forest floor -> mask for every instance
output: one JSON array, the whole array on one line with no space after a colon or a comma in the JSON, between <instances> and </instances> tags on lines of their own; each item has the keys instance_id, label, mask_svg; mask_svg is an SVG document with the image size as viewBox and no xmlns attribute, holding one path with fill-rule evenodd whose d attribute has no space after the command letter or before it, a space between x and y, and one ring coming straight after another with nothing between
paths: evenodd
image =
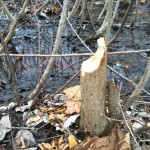
<instances>
[{"instance_id":1,"label":"forest floor","mask_svg":"<svg viewBox=\"0 0 150 150\"><path fill-rule=\"evenodd\" d=\"M50 75L44 88L39 95L33 108L30 108L32 101L27 103L27 98L36 86L42 75L47 65L49 58L41 57L34 57L12 58L13 65L15 70L22 108L16 107L13 102L15 97L15 93L12 86L9 74L2 71L0 73L0 110L1 112L0 117L2 126L0 126L0 148L11 150L14 145L19 149L29 148L32 150L40 148L46 150L46 144L47 142L50 149L65 149L68 145L69 149L71 146L81 142L88 135L79 129L79 113L75 111L71 113L64 113L67 106L66 105L64 98L68 94L57 95L54 100L56 102L51 102L52 98L46 97L47 94L51 95L67 82L81 67L81 62L77 63L87 57L83 56L76 57L60 57L56 58L55 65L53 71ZM23 18L16 30L15 34L7 46L12 54L51 54L53 49L54 44L61 11L60 5L56 4L56 12L51 12L49 16L41 12L35 16L29 13L28 15ZM126 23L119 37L113 44L108 47L108 52L113 52L145 50L150 48L150 6L146 3L144 4L139 4L138 7L137 19L134 25L130 27L131 20L135 17L135 13L132 13ZM126 54L112 55L108 55L108 64L118 72L136 83L138 83L142 76L147 63L148 53L142 52L143 53ZM66 23L59 50L59 54L90 53L75 35L68 23ZM97 48L97 41L87 41L92 32L88 19L83 22L80 28L78 15L69 20L80 36L94 53ZM114 80L118 85L122 84L121 96L125 99L130 95L134 88L131 84L124 80L113 72L108 69L107 74L109 80ZM136 118L138 113L139 120L148 123L149 121L149 111L150 97L143 93L139 102L144 101L149 105L139 105L137 112L134 116ZM146 131L146 133L141 132L137 136L141 147L150 144L150 132ZM0 19L0 31L7 34L10 29L6 27L9 21L5 14L1 12ZM116 25L121 23L125 8L121 8L111 32L111 38L116 32ZM67 88L80 84L80 76L78 76ZM104 6L96 3L95 8L96 10L100 10ZM146 91L150 91L150 80L145 87ZM18 7L13 10L15 15L21 9ZM2 57L4 66L7 66L4 57ZM99 29L100 23L95 25L95 29ZM8 125L6 129L2 128L3 124ZM72 2L69 5L71 11L72 6ZM92 16L97 18L97 13ZM76 63L76 64L69 67L72 63ZM13 109L9 110L8 106Z\"/></svg>"}]
</instances>

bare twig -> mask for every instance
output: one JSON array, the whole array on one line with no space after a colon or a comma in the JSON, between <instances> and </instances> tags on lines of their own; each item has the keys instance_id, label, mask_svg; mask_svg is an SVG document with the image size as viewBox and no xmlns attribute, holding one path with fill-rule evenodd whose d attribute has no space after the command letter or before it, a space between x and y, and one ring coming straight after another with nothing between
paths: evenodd
<instances>
[{"instance_id":1,"label":"bare twig","mask_svg":"<svg viewBox=\"0 0 150 150\"><path fill-rule=\"evenodd\" d=\"M63 85L63 86L52 95L53 96L59 93L60 92L69 84L79 75L80 71L80 69L71 79L67 81L67 83Z\"/></svg>"},{"instance_id":2,"label":"bare twig","mask_svg":"<svg viewBox=\"0 0 150 150\"><path fill-rule=\"evenodd\" d=\"M139 85L135 84L132 80L130 80L124 76L118 73L118 72L108 65L107 66L108 68L118 75L125 80L132 84L136 87ZM150 95L150 93L144 89L142 87L142 91L149 95Z\"/></svg>"},{"instance_id":3,"label":"bare twig","mask_svg":"<svg viewBox=\"0 0 150 150\"><path fill-rule=\"evenodd\" d=\"M85 3L88 15L90 24L92 28L93 33L95 33L95 31L91 17L89 8L88 7L87 0L85 0Z\"/></svg>"},{"instance_id":4,"label":"bare twig","mask_svg":"<svg viewBox=\"0 0 150 150\"><path fill-rule=\"evenodd\" d=\"M122 109L121 104L120 107L122 115L127 127L128 127L129 131L132 136L134 140L134 141L138 147L140 149L138 150L142 150L141 149L132 131L129 125L128 124L127 120Z\"/></svg>"},{"instance_id":5,"label":"bare twig","mask_svg":"<svg viewBox=\"0 0 150 150\"><path fill-rule=\"evenodd\" d=\"M133 4L135 0L131 0L130 4L129 5L127 10L123 19L123 21L120 27L114 37L109 41L108 46L114 42L116 40L120 33L129 15L130 10L131 11Z\"/></svg>"},{"instance_id":6,"label":"bare twig","mask_svg":"<svg viewBox=\"0 0 150 150\"><path fill-rule=\"evenodd\" d=\"M9 54L10 57L16 57L14 56L21 57L73 57L78 56L76 57L81 56L91 56L94 54L92 53L83 53L77 54L79 53L76 53L72 54ZM145 49L147 50L132 50L126 51L116 52L118 51L114 52L108 52L108 55L112 55L123 54L132 54L139 53L137 54L144 52L150 52L150 49ZM6 56L5 55L3 52L1 55L0 53L0 57L2 56Z\"/></svg>"},{"instance_id":7,"label":"bare twig","mask_svg":"<svg viewBox=\"0 0 150 150\"><path fill-rule=\"evenodd\" d=\"M98 17L97 21L94 23L97 23L100 19L104 13L105 9L106 11L106 7L107 5L109 0L106 0L105 3L104 7L103 8L103 9Z\"/></svg>"},{"instance_id":8,"label":"bare twig","mask_svg":"<svg viewBox=\"0 0 150 150\"><path fill-rule=\"evenodd\" d=\"M76 1L73 7L71 12L70 13L69 17L67 18L69 19L74 16L74 15L77 11L80 5L81 1L82 0L76 0Z\"/></svg>"},{"instance_id":9,"label":"bare twig","mask_svg":"<svg viewBox=\"0 0 150 150\"><path fill-rule=\"evenodd\" d=\"M16 150L16 148L14 142L14 138L12 128L12 123L10 121L11 125L11 129L10 127L11 131L11 134L12 146L14 150ZM11 117L10 120L12 120Z\"/></svg>"},{"instance_id":10,"label":"bare twig","mask_svg":"<svg viewBox=\"0 0 150 150\"><path fill-rule=\"evenodd\" d=\"M85 17L85 8L86 10L85 4L85 0L81 0L82 2L82 6L81 10L79 14L80 20L80 24L79 22L80 25L80 29L82 27L82 23Z\"/></svg>"},{"instance_id":11,"label":"bare twig","mask_svg":"<svg viewBox=\"0 0 150 150\"><path fill-rule=\"evenodd\" d=\"M112 24L112 19L113 21L112 17L113 7L113 3L114 1L113 0L109 0L108 7L108 11L106 15L107 28L106 31L105 38L107 43L108 43L110 35L110 31Z\"/></svg>"},{"instance_id":12,"label":"bare twig","mask_svg":"<svg viewBox=\"0 0 150 150\"><path fill-rule=\"evenodd\" d=\"M114 10L112 20L112 24L113 24L115 17L116 17L119 6L121 0L117 0Z\"/></svg>"},{"instance_id":13,"label":"bare twig","mask_svg":"<svg viewBox=\"0 0 150 150\"><path fill-rule=\"evenodd\" d=\"M64 27L66 19L65 15L67 11L68 0L64 0L62 14L61 13L61 18L60 20L58 29L55 42L53 50L53 54L56 54L59 48L60 40L61 42L61 37ZM36 87L34 91L29 95L29 99L31 99L35 97L43 86L44 86L46 79L47 81L48 76L52 70L54 62L55 62L55 58L53 56L49 61L48 65L42 77Z\"/></svg>"},{"instance_id":14,"label":"bare twig","mask_svg":"<svg viewBox=\"0 0 150 150\"><path fill-rule=\"evenodd\" d=\"M86 48L88 48L86 49L92 53L94 52L85 44L85 43L80 37L79 35L74 28L70 22L66 15L65 16L65 17L69 25L77 37L85 47ZM56 1L59 3L59 4L62 9L63 7L59 1L59 0Z\"/></svg>"},{"instance_id":15,"label":"bare twig","mask_svg":"<svg viewBox=\"0 0 150 150\"><path fill-rule=\"evenodd\" d=\"M15 21L15 19L13 15L12 15L4 3L4 1L2 0L0 0L0 8L2 6L4 11L10 20L13 25Z\"/></svg>"},{"instance_id":16,"label":"bare twig","mask_svg":"<svg viewBox=\"0 0 150 150\"><path fill-rule=\"evenodd\" d=\"M72 64L68 66L64 69L62 70L57 74L49 81L45 84L43 88L41 89L37 95L37 97L40 93L40 91L41 93L48 84L49 86L51 81L52 82L56 77L67 69L74 65L83 61L87 59L88 58L85 58Z\"/></svg>"},{"instance_id":17,"label":"bare twig","mask_svg":"<svg viewBox=\"0 0 150 150\"><path fill-rule=\"evenodd\" d=\"M29 1L30 0L26 0L23 5L23 6L16 19L15 20L15 21L11 27L11 28L7 36L4 41L5 41L6 45L12 37L15 32L15 30L20 19L23 17L25 9L26 8ZM0 54L2 52L3 46L1 46L0 49Z\"/></svg>"},{"instance_id":18,"label":"bare twig","mask_svg":"<svg viewBox=\"0 0 150 150\"><path fill-rule=\"evenodd\" d=\"M136 105L136 103L140 96L141 91L147 82L150 76L150 57L149 57L146 69L145 70L144 74L140 81L133 92L132 93L129 99L124 106L124 111L127 111L130 106L131 106L134 101L135 103L135 104L133 109L133 111Z\"/></svg>"},{"instance_id":19,"label":"bare twig","mask_svg":"<svg viewBox=\"0 0 150 150\"><path fill-rule=\"evenodd\" d=\"M10 56L9 55L8 49L7 49L5 41L4 41L2 33L0 33L0 37L2 45L3 45L6 56L8 63L9 68L11 75L12 82L14 85L15 90L16 94L16 102L18 106L20 103L19 93L18 88L17 82L14 69L12 65Z\"/></svg>"}]
</instances>

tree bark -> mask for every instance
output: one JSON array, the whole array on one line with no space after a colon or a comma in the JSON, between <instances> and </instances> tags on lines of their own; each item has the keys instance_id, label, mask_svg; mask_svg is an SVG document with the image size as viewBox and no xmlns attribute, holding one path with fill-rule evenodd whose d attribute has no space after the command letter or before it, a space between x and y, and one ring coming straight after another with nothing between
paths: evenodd
<instances>
[{"instance_id":1,"label":"tree bark","mask_svg":"<svg viewBox=\"0 0 150 150\"><path fill-rule=\"evenodd\" d=\"M95 135L102 136L105 131L105 129L107 125L107 121L109 121L103 116L106 115L106 74L107 54L107 49L106 44L104 38L100 38L98 41L98 47L97 51L91 58L87 60L82 63L81 72L80 85L81 83L81 96L82 102L81 117L80 126L84 131L88 131L91 135Z\"/></svg>"}]
</instances>

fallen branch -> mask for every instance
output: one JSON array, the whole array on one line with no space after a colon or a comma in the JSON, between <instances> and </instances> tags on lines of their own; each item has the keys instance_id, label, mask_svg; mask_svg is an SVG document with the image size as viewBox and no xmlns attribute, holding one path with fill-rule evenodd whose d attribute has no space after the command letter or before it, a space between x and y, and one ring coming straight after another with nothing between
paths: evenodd
<instances>
[{"instance_id":1,"label":"fallen branch","mask_svg":"<svg viewBox=\"0 0 150 150\"><path fill-rule=\"evenodd\" d=\"M9 56L13 57L17 57L15 56L20 57L73 57L77 56L75 57L82 56L91 56L94 54L92 53L84 53L76 54L78 53L70 54L11 54L10 52ZM130 54L139 53L146 52L150 52L150 49L145 49L147 50L132 50L128 51L114 52L108 52L108 55L124 54ZM6 56L5 55L3 52L1 55L0 53L0 57L2 56Z\"/></svg>"}]
</instances>

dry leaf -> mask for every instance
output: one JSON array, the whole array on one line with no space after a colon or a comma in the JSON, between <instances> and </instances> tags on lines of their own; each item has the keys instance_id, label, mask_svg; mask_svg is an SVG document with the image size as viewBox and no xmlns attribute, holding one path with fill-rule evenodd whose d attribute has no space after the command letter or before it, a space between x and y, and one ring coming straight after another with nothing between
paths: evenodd
<instances>
[{"instance_id":1,"label":"dry leaf","mask_svg":"<svg viewBox=\"0 0 150 150\"><path fill-rule=\"evenodd\" d=\"M49 116L49 120L54 120L55 118L54 114L50 114Z\"/></svg>"},{"instance_id":2,"label":"dry leaf","mask_svg":"<svg viewBox=\"0 0 150 150\"><path fill-rule=\"evenodd\" d=\"M57 111L59 113L63 113L66 109L66 107L60 107L62 108L58 108Z\"/></svg>"},{"instance_id":3,"label":"dry leaf","mask_svg":"<svg viewBox=\"0 0 150 150\"><path fill-rule=\"evenodd\" d=\"M73 114L75 111L74 104L76 103L73 101L68 100L66 103L67 108L65 112L67 114Z\"/></svg>"},{"instance_id":4,"label":"dry leaf","mask_svg":"<svg viewBox=\"0 0 150 150\"><path fill-rule=\"evenodd\" d=\"M126 150L131 149L130 144L130 134L128 133L127 132L123 139L119 142L120 148L120 150Z\"/></svg>"},{"instance_id":5,"label":"dry leaf","mask_svg":"<svg viewBox=\"0 0 150 150\"><path fill-rule=\"evenodd\" d=\"M54 107L48 107L50 108L44 107L39 107L39 109L43 112L53 111L54 109Z\"/></svg>"},{"instance_id":6,"label":"dry leaf","mask_svg":"<svg viewBox=\"0 0 150 150\"><path fill-rule=\"evenodd\" d=\"M28 124L39 121L41 119L40 116L34 116L36 117L29 118L27 122L27 124Z\"/></svg>"},{"instance_id":7,"label":"dry leaf","mask_svg":"<svg viewBox=\"0 0 150 150\"><path fill-rule=\"evenodd\" d=\"M78 84L77 86L71 87L67 89L63 90L63 91L66 95L68 100L74 99L73 98L77 100L81 100L81 92L80 87Z\"/></svg>"},{"instance_id":8,"label":"dry leaf","mask_svg":"<svg viewBox=\"0 0 150 150\"><path fill-rule=\"evenodd\" d=\"M52 149L56 147L55 141L53 139L51 142L51 147Z\"/></svg>"},{"instance_id":9,"label":"dry leaf","mask_svg":"<svg viewBox=\"0 0 150 150\"><path fill-rule=\"evenodd\" d=\"M63 137L62 135L59 139L59 144L60 146L63 142Z\"/></svg>"},{"instance_id":10,"label":"dry leaf","mask_svg":"<svg viewBox=\"0 0 150 150\"><path fill-rule=\"evenodd\" d=\"M67 108L65 112L67 114L80 113L81 109L81 102L80 101L68 100L67 99L66 104Z\"/></svg>"},{"instance_id":11,"label":"dry leaf","mask_svg":"<svg viewBox=\"0 0 150 150\"><path fill-rule=\"evenodd\" d=\"M76 86L72 87L71 87L67 89L66 88L63 92L66 94L67 98L66 105L67 108L65 112L67 114L80 113L81 109L81 90L79 85Z\"/></svg>"},{"instance_id":12,"label":"dry leaf","mask_svg":"<svg viewBox=\"0 0 150 150\"><path fill-rule=\"evenodd\" d=\"M51 150L52 148L52 146L48 143L40 143L42 144L38 144L39 148L42 150Z\"/></svg>"},{"instance_id":13,"label":"dry leaf","mask_svg":"<svg viewBox=\"0 0 150 150\"><path fill-rule=\"evenodd\" d=\"M145 3L145 0L140 0L140 3L143 4Z\"/></svg>"},{"instance_id":14,"label":"dry leaf","mask_svg":"<svg viewBox=\"0 0 150 150\"><path fill-rule=\"evenodd\" d=\"M27 146L24 141L24 139L21 135L21 148L27 148Z\"/></svg>"},{"instance_id":15,"label":"dry leaf","mask_svg":"<svg viewBox=\"0 0 150 150\"><path fill-rule=\"evenodd\" d=\"M81 103L76 103L75 102L74 107L76 113L80 113L81 109Z\"/></svg>"},{"instance_id":16,"label":"dry leaf","mask_svg":"<svg viewBox=\"0 0 150 150\"><path fill-rule=\"evenodd\" d=\"M81 115L78 114L74 114L76 115L73 115L66 119L63 125L64 130L65 129L69 129L69 125L70 127L74 122L75 124L76 119Z\"/></svg>"},{"instance_id":17,"label":"dry leaf","mask_svg":"<svg viewBox=\"0 0 150 150\"><path fill-rule=\"evenodd\" d=\"M51 143L53 149L54 148L58 148L59 146L59 139L53 139Z\"/></svg>"},{"instance_id":18,"label":"dry leaf","mask_svg":"<svg viewBox=\"0 0 150 150\"><path fill-rule=\"evenodd\" d=\"M30 131L26 130L21 130L19 131L18 131L15 138L14 139L14 144L17 149L21 147L21 146L24 147L32 147L37 144L36 143L36 142L34 138L32 133Z\"/></svg>"},{"instance_id":19,"label":"dry leaf","mask_svg":"<svg viewBox=\"0 0 150 150\"><path fill-rule=\"evenodd\" d=\"M91 150L115 150L118 144L117 141L118 138L116 134L116 128L114 128L109 136L105 136L100 138L96 136L94 137L87 137L82 143L77 146L78 147L74 149L78 149Z\"/></svg>"},{"instance_id":20,"label":"dry leaf","mask_svg":"<svg viewBox=\"0 0 150 150\"><path fill-rule=\"evenodd\" d=\"M58 114L57 113L56 118L64 122L66 119L66 114Z\"/></svg>"},{"instance_id":21,"label":"dry leaf","mask_svg":"<svg viewBox=\"0 0 150 150\"><path fill-rule=\"evenodd\" d=\"M2 146L4 145L0 145L0 150L7 150Z\"/></svg>"},{"instance_id":22,"label":"dry leaf","mask_svg":"<svg viewBox=\"0 0 150 150\"><path fill-rule=\"evenodd\" d=\"M69 143L69 149L71 149L78 145L78 144L74 136L75 135L71 135L68 137Z\"/></svg>"},{"instance_id":23,"label":"dry leaf","mask_svg":"<svg viewBox=\"0 0 150 150\"><path fill-rule=\"evenodd\" d=\"M52 120L59 119L59 120L64 122L66 119L66 114L59 114L53 115L55 114L50 114L49 116L49 120Z\"/></svg>"},{"instance_id":24,"label":"dry leaf","mask_svg":"<svg viewBox=\"0 0 150 150\"><path fill-rule=\"evenodd\" d=\"M59 147L60 150L68 150L69 149L69 145L67 144L61 144Z\"/></svg>"}]
</instances>

